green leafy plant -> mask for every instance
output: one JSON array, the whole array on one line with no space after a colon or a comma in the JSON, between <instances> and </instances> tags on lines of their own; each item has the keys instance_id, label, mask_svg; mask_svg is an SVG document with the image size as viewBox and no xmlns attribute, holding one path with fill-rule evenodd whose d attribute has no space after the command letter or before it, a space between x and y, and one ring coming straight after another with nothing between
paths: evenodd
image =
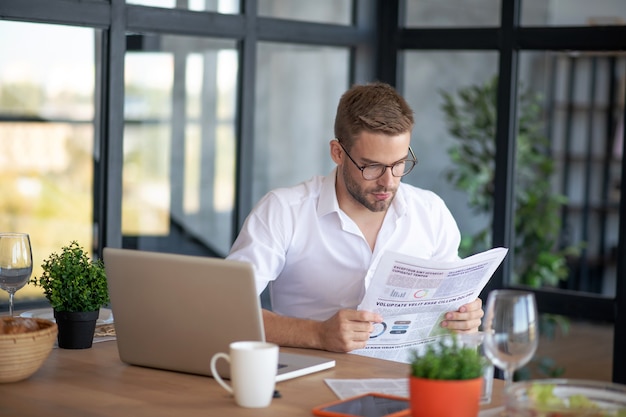
<instances>
[{"instance_id":1,"label":"green leafy plant","mask_svg":"<svg viewBox=\"0 0 626 417\"><path fill-rule=\"evenodd\" d=\"M555 169L549 141L543 132L540 97L527 91L521 91L519 99L518 132L516 143L514 206L515 211L514 222L515 233L513 265L514 282L532 287L555 286L569 275L567 256L577 256L581 248L572 246L560 248L559 235L561 227L560 209L567 201L566 197L553 191L552 180ZM460 89L456 94L441 92L444 102L442 108L445 114L449 132L457 141L448 151L454 167L447 171L447 179L458 189L467 193L469 205L476 213L487 215L492 215L495 171L495 146L497 89L498 79L494 77L483 85L470 86ZM489 224L471 236L464 236L460 250L462 257L491 248L491 225Z\"/></svg>"},{"instance_id":2,"label":"green leafy plant","mask_svg":"<svg viewBox=\"0 0 626 417\"><path fill-rule=\"evenodd\" d=\"M62 247L61 253L52 253L42 264L43 272L40 277L34 277L30 282L36 286L43 288L45 296L55 311L72 312L78 312L95 311L109 302L108 288L103 260L91 261L83 248L76 241L72 241L70 245Z\"/></svg>"},{"instance_id":3,"label":"green leafy plant","mask_svg":"<svg viewBox=\"0 0 626 417\"><path fill-rule=\"evenodd\" d=\"M457 339L456 335L452 334L450 338L446 337L442 338L437 343L429 345L422 353L416 350L412 351L411 362L411 376L421 378L443 380L463 380L479 378L483 375L484 367L488 365L486 358L480 355L477 348L461 345Z\"/></svg>"}]
</instances>

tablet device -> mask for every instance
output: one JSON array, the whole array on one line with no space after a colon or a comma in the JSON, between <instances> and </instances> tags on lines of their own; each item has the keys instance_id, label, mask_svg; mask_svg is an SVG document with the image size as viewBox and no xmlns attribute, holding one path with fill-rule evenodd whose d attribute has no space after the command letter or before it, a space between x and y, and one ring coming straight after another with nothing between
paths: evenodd
<instances>
[{"instance_id":1,"label":"tablet device","mask_svg":"<svg viewBox=\"0 0 626 417\"><path fill-rule=\"evenodd\" d=\"M411 416L410 403L408 398L378 393L368 393L324 404L313 408L312 413L317 416L330 417L396 417Z\"/></svg>"}]
</instances>

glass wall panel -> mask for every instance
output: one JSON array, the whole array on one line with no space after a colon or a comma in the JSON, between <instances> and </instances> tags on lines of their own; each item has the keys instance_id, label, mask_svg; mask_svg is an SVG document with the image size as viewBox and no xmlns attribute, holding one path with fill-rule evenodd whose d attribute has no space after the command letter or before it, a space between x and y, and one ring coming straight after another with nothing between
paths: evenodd
<instances>
[{"instance_id":1,"label":"glass wall panel","mask_svg":"<svg viewBox=\"0 0 626 417\"><path fill-rule=\"evenodd\" d=\"M567 26L622 25L626 25L626 6L623 0L596 0L592 1L584 0L523 0L521 12L521 24L525 26Z\"/></svg>"},{"instance_id":2,"label":"glass wall panel","mask_svg":"<svg viewBox=\"0 0 626 417\"><path fill-rule=\"evenodd\" d=\"M137 248L192 251L181 246L179 239L196 241L202 252L225 255L231 244L235 178L235 112L238 64L235 41L154 35L146 45L151 45L151 50L127 52L125 64L125 113L122 224L123 236L138 237ZM158 244L150 243L149 237L160 237L165 240Z\"/></svg>"},{"instance_id":3,"label":"glass wall panel","mask_svg":"<svg viewBox=\"0 0 626 417\"><path fill-rule=\"evenodd\" d=\"M0 22L0 133L0 230L30 233L33 255L33 276L40 276L42 261L75 239L91 253L93 233L93 180L95 52L94 47L99 31L85 28L5 21ZM16 307L21 302L32 299L43 300L41 289L28 285L16 293ZM0 291L0 311L7 307L8 296Z\"/></svg>"},{"instance_id":4,"label":"glass wall panel","mask_svg":"<svg viewBox=\"0 0 626 417\"><path fill-rule=\"evenodd\" d=\"M349 85L349 49L268 43L259 43L255 127L255 149L253 199L257 202L268 190L281 186L294 185L315 175L327 175L334 166L329 154L329 141L333 139L333 130L335 111L340 97Z\"/></svg>"},{"instance_id":5,"label":"glass wall panel","mask_svg":"<svg viewBox=\"0 0 626 417\"><path fill-rule=\"evenodd\" d=\"M228 14L235 14L239 13L239 0L126 0L126 4L140 5L154 7L187 9L193 11L207 11Z\"/></svg>"},{"instance_id":6,"label":"glass wall panel","mask_svg":"<svg viewBox=\"0 0 626 417\"><path fill-rule=\"evenodd\" d=\"M624 116L624 90L626 83L626 57L625 53L561 52L542 52L523 52L520 59L522 84L534 95L542 112L535 116L542 135L547 137L554 173L551 179L551 196L544 198L544 202L560 194L565 198L564 203L545 215L544 234L550 224L559 226L555 232L553 253L558 254L567 249L577 249L576 253L560 258L566 260L566 268L561 280L540 283L544 285L556 286L577 291L592 292L613 297L616 289L616 255L618 239L621 168ZM525 124L533 123L527 115ZM520 130L525 122L519 122ZM545 264L544 271L550 271Z\"/></svg>"},{"instance_id":7,"label":"glass wall panel","mask_svg":"<svg viewBox=\"0 0 626 417\"><path fill-rule=\"evenodd\" d=\"M404 53L404 94L415 113L415 125L412 136L412 146L420 163L403 181L433 191L442 197L456 219L467 247L460 253L465 256L483 249L482 245L471 245L470 238L485 230L491 235L491 219L492 194L482 195L476 200L476 193L467 190L493 180L494 135L495 130L493 114L487 114L483 131L468 132L455 130L466 110L460 96L462 90L483 86L492 80L498 69L498 54L494 52L424 52L410 51ZM460 177L465 164L473 162L458 149L463 143L477 150L486 145L475 157L483 169L480 176L470 174L468 178ZM474 114L470 108L467 118L483 117L478 108ZM446 107L445 95L449 95L453 107ZM459 152L460 158L456 161L450 156L455 152ZM452 108L458 108L458 113L453 113ZM488 189L486 184L482 190Z\"/></svg>"},{"instance_id":8,"label":"glass wall panel","mask_svg":"<svg viewBox=\"0 0 626 417\"><path fill-rule=\"evenodd\" d=\"M406 3L406 11L405 26L410 27L472 27L499 26L500 22L500 14L501 0L448 0L444 1L436 0L408 0Z\"/></svg>"},{"instance_id":9,"label":"glass wall panel","mask_svg":"<svg viewBox=\"0 0 626 417\"><path fill-rule=\"evenodd\" d=\"M349 25L352 23L352 0L319 0L315 1L301 0L259 0L258 5L258 12L260 16L274 17L276 18L327 23Z\"/></svg>"}]
</instances>

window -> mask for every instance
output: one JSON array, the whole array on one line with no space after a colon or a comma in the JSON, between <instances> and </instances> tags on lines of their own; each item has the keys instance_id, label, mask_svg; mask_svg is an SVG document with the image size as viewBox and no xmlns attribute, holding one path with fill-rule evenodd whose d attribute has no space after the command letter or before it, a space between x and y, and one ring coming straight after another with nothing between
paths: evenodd
<instances>
[{"instance_id":1,"label":"window","mask_svg":"<svg viewBox=\"0 0 626 417\"><path fill-rule=\"evenodd\" d=\"M624 3L618 0L596 0L592 2L581 0L555 1L533 0L523 0L522 5L521 23L525 26L581 26L622 25L626 24L626 7L624 7Z\"/></svg>"},{"instance_id":2,"label":"window","mask_svg":"<svg viewBox=\"0 0 626 417\"><path fill-rule=\"evenodd\" d=\"M289 19L324 23L328 23L348 25L351 24L352 8L352 2L348 0L318 0L314 2L306 0L259 0L258 4L260 16L273 17L283 19Z\"/></svg>"},{"instance_id":3,"label":"window","mask_svg":"<svg viewBox=\"0 0 626 417\"><path fill-rule=\"evenodd\" d=\"M128 5L129 4L165 8L170 8L187 9L193 11L208 11L229 14L234 14L239 13L239 1L235 0L127 0Z\"/></svg>"},{"instance_id":4,"label":"window","mask_svg":"<svg viewBox=\"0 0 626 417\"><path fill-rule=\"evenodd\" d=\"M444 2L435 0L406 1L406 14L405 25L408 27L472 27L499 26L500 22L500 0L448 0Z\"/></svg>"},{"instance_id":5,"label":"window","mask_svg":"<svg viewBox=\"0 0 626 417\"><path fill-rule=\"evenodd\" d=\"M473 85L481 85L491 80L497 72L498 53L494 52L412 51L405 51L402 56L405 62L404 73L404 94L415 113L415 125L412 136L412 146L420 162L413 172L404 180L420 187L433 191L441 196L451 210L465 239L485 228L490 229L490 213L480 213L469 205L467 190L455 186L453 181L447 178L452 174L459 172L459 167L452 162L449 155L452 147L458 147L462 142L462 138L454 137L451 132L452 125L444 110L444 93L454 96L458 103L458 94L460 90ZM476 252L471 251L461 254L466 256ZM488 154L484 159L490 159Z\"/></svg>"},{"instance_id":6,"label":"window","mask_svg":"<svg viewBox=\"0 0 626 417\"><path fill-rule=\"evenodd\" d=\"M253 200L257 202L268 190L281 186L293 185L316 175L327 175L334 165L330 158L328 144L334 137L333 129L336 106L342 93L348 88L349 53L346 49L269 43L261 43L259 47L256 104Z\"/></svg>"},{"instance_id":7,"label":"window","mask_svg":"<svg viewBox=\"0 0 626 417\"><path fill-rule=\"evenodd\" d=\"M540 133L548 139L554 170L552 185L555 194L562 195L565 201L554 215L554 223L560 223L555 242L561 250L575 249L575 253L568 253L567 260L569 274L559 283L560 287L615 297L616 275L622 152L623 104L626 64L624 53L581 51L530 51L521 53L520 60L522 83L535 97L542 110L537 119L542 129Z\"/></svg>"},{"instance_id":8,"label":"window","mask_svg":"<svg viewBox=\"0 0 626 417\"><path fill-rule=\"evenodd\" d=\"M169 247L178 251L196 251L224 255L230 247L234 224L232 218L235 194L235 113L238 65L238 55L233 41L165 35L144 34L146 49L127 52L125 70L125 110L122 231L131 246L146 249ZM189 235L197 248L186 247L182 235Z\"/></svg>"},{"instance_id":9,"label":"window","mask_svg":"<svg viewBox=\"0 0 626 417\"><path fill-rule=\"evenodd\" d=\"M100 36L100 31L88 28L44 24L0 21L0 80L0 195L0 230L30 233L33 256L33 277L41 274L41 263L53 252L75 240L92 253L93 218L94 125L95 115L94 97L95 85L95 45ZM16 304L22 301L42 297L40 289L28 285L16 293ZM0 291L0 297L6 297L6 293Z\"/></svg>"}]
</instances>

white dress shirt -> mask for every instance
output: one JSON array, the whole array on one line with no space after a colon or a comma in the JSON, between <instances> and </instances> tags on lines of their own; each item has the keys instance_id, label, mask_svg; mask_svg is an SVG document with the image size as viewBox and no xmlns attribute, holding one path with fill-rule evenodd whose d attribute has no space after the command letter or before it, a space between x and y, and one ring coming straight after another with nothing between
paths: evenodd
<instances>
[{"instance_id":1,"label":"white dress shirt","mask_svg":"<svg viewBox=\"0 0 626 417\"><path fill-rule=\"evenodd\" d=\"M401 182L394 199L387 212L377 238L373 252L358 226L339 208L335 188L336 169L326 177L318 176L296 186L272 190L260 200L248 216L227 259L246 261L254 266L257 289L259 294L269 285L273 312L292 317L326 320L342 308L355 309L361 301L382 253L389 250L427 259L448 260L458 259L458 247L460 243L460 232L452 215L441 198L431 192Z\"/></svg>"}]
</instances>

